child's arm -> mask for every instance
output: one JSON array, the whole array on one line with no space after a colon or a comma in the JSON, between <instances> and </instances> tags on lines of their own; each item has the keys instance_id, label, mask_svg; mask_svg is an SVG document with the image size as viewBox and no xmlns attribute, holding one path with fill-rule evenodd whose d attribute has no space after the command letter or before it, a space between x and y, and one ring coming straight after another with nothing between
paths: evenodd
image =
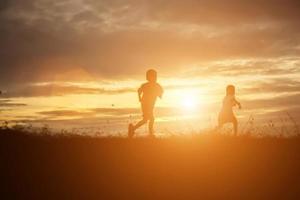
<instances>
[{"instance_id":1,"label":"child's arm","mask_svg":"<svg viewBox=\"0 0 300 200\"><path fill-rule=\"evenodd\" d=\"M238 104L239 109L241 109L242 108L241 103L234 98L234 101L237 106Z\"/></svg>"},{"instance_id":2,"label":"child's arm","mask_svg":"<svg viewBox=\"0 0 300 200\"><path fill-rule=\"evenodd\" d=\"M164 92L163 88L159 85L159 95L158 95L161 99L162 97L164 93Z\"/></svg>"},{"instance_id":3,"label":"child's arm","mask_svg":"<svg viewBox=\"0 0 300 200\"><path fill-rule=\"evenodd\" d=\"M160 99L162 99L164 91L163 90L162 88L161 91L160 96L159 94Z\"/></svg>"}]
</instances>

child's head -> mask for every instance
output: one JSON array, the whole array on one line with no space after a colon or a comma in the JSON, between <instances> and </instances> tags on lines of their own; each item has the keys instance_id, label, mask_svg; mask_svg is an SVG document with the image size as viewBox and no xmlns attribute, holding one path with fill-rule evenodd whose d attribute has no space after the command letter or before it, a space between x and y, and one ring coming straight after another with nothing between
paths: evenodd
<instances>
[{"instance_id":1,"label":"child's head","mask_svg":"<svg viewBox=\"0 0 300 200\"><path fill-rule=\"evenodd\" d=\"M235 87L232 85L228 85L226 88L226 95L235 95Z\"/></svg>"},{"instance_id":2,"label":"child's head","mask_svg":"<svg viewBox=\"0 0 300 200\"><path fill-rule=\"evenodd\" d=\"M153 69L151 69L147 71L146 74L146 79L150 82L156 82L157 78L157 72Z\"/></svg>"}]
</instances>

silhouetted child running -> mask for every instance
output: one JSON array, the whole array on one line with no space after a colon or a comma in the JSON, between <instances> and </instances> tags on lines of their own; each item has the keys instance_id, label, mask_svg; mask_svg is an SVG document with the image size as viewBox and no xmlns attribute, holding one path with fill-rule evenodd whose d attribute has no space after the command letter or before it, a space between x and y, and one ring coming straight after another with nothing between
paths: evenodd
<instances>
[{"instance_id":1,"label":"silhouetted child running","mask_svg":"<svg viewBox=\"0 0 300 200\"><path fill-rule=\"evenodd\" d=\"M163 92L163 90L161 86L157 82L157 73L155 70L151 69L146 72L146 78L148 82L145 83L141 85L141 86L138 90L138 97L141 104L141 107L143 115L143 119L136 124L137 125L129 124L128 132L128 136L131 138L135 135L135 130L145 124L149 121L148 128L149 132L149 136L154 137L154 132L153 128L155 119L153 113L154 108L157 97L158 97L162 98Z\"/></svg>"},{"instance_id":2,"label":"silhouetted child running","mask_svg":"<svg viewBox=\"0 0 300 200\"><path fill-rule=\"evenodd\" d=\"M238 130L238 122L236 117L233 112L233 110L232 108L237 105L238 105L239 109L241 109L241 104L235 98L235 87L232 85L228 85L226 89L226 95L223 100L223 105L221 110L219 114L218 123L218 129L223 127L222 126L226 123L232 123L234 128L234 134L236 137Z\"/></svg>"}]
</instances>

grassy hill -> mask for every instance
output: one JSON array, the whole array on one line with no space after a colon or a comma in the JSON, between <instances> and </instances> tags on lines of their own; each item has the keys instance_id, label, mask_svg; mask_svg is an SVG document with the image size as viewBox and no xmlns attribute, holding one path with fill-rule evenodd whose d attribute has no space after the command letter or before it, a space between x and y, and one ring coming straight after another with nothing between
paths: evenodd
<instances>
[{"instance_id":1,"label":"grassy hill","mask_svg":"<svg viewBox=\"0 0 300 200\"><path fill-rule=\"evenodd\" d=\"M300 138L266 138L234 137L211 134L189 137L177 137L158 139L135 138L131 140L123 138L95 138L79 136L54 136L25 134L21 131L6 129L0 130L1 188L1 195L7 199L101 199L105 200L114 199L183 199L187 200L192 199L300 199Z\"/></svg>"}]
</instances>

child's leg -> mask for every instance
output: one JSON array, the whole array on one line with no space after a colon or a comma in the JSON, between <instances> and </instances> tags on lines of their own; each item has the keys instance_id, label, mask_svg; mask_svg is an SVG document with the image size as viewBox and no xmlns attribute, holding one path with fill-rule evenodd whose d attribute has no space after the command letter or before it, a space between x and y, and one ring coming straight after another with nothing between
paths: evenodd
<instances>
[{"instance_id":1,"label":"child's leg","mask_svg":"<svg viewBox=\"0 0 300 200\"><path fill-rule=\"evenodd\" d=\"M232 124L233 122L234 134L236 136L237 136L238 128L238 123L236 118L234 118Z\"/></svg>"},{"instance_id":2,"label":"child's leg","mask_svg":"<svg viewBox=\"0 0 300 200\"><path fill-rule=\"evenodd\" d=\"M155 121L154 117L151 117L149 121L149 135L153 136L154 134L154 127L153 129L154 123L154 119Z\"/></svg>"},{"instance_id":3,"label":"child's leg","mask_svg":"<svg viewBox=\"0 0 300 200\"><path fill-rule=\"evenodd\" d=\"M142 126L143 125L148 121L147 119L143 118L143 119L136 124L137 125L129 124L128 131L128 137L131 138L134 136L135 132L135 130Z\"/></svg>"},{"instance_id":4,"label":"child's leg","mask_svg":"<svg viewBox=\"0 0 300 200\"><path fill-rule=\"evenodd\" d=\"M133 128L135 131L137 129L146 123L147 123L148 119L144 118L136 124Z\"/></svg>"},{"instance_id":5,"label":"child's leg","mask_svg":"<svg viewBox=\"0 0 300 200\"><path fill-rule=\"evenodd\" d=\"M145 124L149 119L147 109L147 104L142 103L141 106L141 107L143 114L143 119L136 124L133 128L134 131Z\"/></svg>"}]
</instances>

